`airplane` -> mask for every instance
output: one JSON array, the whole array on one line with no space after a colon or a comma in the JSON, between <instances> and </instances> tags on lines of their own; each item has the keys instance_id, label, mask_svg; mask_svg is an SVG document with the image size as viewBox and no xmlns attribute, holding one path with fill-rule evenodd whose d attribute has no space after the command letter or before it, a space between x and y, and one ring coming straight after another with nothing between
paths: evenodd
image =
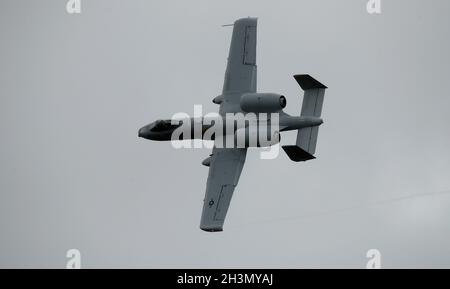
<instances>
[{"instance_id":1,"label":"airplane","mask_svg":"<svg viewBox=\"0 0 450 289\"><path fill-rule=\"evenodd\" d=\"M294 78L304 91L303 101L300 116L291 116L283 111L287 104L285 96L274 93L257 93L257 77L256 54L257 32L257 18L248 18L237 19L233 25L233 29L222 94L213 99L213 103L220 105L218 114L222 117L231 114L246 114L260 112L275 113L279 115L279 130L273 141L269 142L269 146L280 143L279 132L298 130L296 144L282 147L289 158L297 163L315 159L315 155L319 127L323 122L321 117L325 91L327 87L309 75L305 74L295 75ZM230 147L214 146L211 155L201 163L209 168L206 190L200 224L200 229L209 232L218 232L223 231L223 226L233 193L238 183L245 161L248 147L264 147L258 143L251 145L246 141L244 147ZM180 127L182 121L174 124L173 120L158 120L141 128L138 133L138 137L156 141L170 141L175 130ZM194 139L192 135L182 135L180 139ZM251 129L252 123L246 123L244 129ZM232 131L235 135L239 128L235 127ZM205 125L203 131L209 127ZM195 119L191 119L192 124Z\"/></svg>"}]
</instances>

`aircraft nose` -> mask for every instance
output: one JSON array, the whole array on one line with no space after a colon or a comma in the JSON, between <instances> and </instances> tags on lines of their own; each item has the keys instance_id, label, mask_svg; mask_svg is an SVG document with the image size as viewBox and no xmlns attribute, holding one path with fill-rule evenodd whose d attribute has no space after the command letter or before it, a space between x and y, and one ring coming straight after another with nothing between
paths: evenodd
<instances>
[{"instance_id":1,"label":"aircraft nose","mask_svg":"<svg viewBox=\"0 0 450 289\"><path fill-rule=\"evenodd\" d=\"M144 126L143 128L139 129L138 133L138 137L145 137L146 133L146 130Z\"/></svg>"}]
</instances>

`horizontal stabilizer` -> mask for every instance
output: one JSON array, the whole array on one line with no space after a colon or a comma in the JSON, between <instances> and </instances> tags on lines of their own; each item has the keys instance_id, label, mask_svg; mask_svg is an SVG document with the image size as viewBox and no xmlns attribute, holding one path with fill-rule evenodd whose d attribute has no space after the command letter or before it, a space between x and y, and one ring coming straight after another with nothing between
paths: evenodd
<instances>
[{"instance_id":1,"label":"horizontal stabilizer","mask_svg":"<svg viewBox=\"0 0 450 289\"><path fill-rule=\"evenodd\" d=\"M323 89L329 88L327 87L309 75L294 75L295 80L296 80L303 90L318 89L322 88Z\"/></svg>"},{"instance_id":2,"label":"horizontal stabilizer","mask_svg":"<svg viewBox=\"0 0 450 289\"><path fill-rule=\"evenodd\" d=\"M310 160L315 159L315 157L298 146L294 145L292 146L284 146L282 147L288 156L292 161L298 162L302 162Z\"/></svg>"}]
</instances>

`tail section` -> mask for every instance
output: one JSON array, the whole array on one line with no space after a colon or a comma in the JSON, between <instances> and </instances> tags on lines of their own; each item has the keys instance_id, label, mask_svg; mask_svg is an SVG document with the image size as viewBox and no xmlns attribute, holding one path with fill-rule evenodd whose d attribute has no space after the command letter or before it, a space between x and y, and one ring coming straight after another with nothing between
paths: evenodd
<instances>
[{"instance_id":1,"label":"tail section","mask_svg":"<svg viewBox=\"0 0 450 289\"><path fill-rule=\"evenodd\" d=\"M309 75L295 75L294 77L303 90L305 91L302 105L301 116L310 117L315 117L320 118L321 116L325 92L327 87ZM284 146L283 148L291 160L298 162L311 160L316 158L314 156L316 148L319 126L310 127L299 129L297 137L296 145L292 146Z\"/></svg>"}]
</instances>

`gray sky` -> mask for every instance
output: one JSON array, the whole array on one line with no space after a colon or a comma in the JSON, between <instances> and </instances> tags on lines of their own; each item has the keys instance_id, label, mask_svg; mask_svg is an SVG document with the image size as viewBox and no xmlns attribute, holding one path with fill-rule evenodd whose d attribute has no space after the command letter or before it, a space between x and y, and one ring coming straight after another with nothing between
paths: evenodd
<instances>
[{"instance_id":1,"label":"gray sky","mask_svg":"<svg viewBox=\"0 0 450 289\"><path fill-rule=\"evenodd\" d=\"M381 250L383 267L450 267L450 193L425 194L450 190L450 113L450 32L450 1L382 0L382 15L368 15L365 0L251 1L152 1L82 0L82 15L68 15L65 10L66 0L40 1L6 0L0 2L0 267L65 267L67 250L73 248L81 250L83 267L187 267L297 267L365 267L367 250L374 248ZM222 233L206 233L198 229L208 169L200 164L209 154L208 150L176 150L168 143L156 143L137 138L137 129L155 119L169 118L176 112L193 113L193 104L202 104L208 112L219 110L210 100L221 92L232 28L220 26L246 16L258 17L258 90L283 93L288 99L287 113L299 114L302 92L291 75L307 72L328 86L323 113L325 123L320 130L316 160L299 164L291 162L284 154L272 161L260 160L258 150L250 151ZM295 142L295 132L283 137L283 145Z\"/></svg>"}]
</instances>

